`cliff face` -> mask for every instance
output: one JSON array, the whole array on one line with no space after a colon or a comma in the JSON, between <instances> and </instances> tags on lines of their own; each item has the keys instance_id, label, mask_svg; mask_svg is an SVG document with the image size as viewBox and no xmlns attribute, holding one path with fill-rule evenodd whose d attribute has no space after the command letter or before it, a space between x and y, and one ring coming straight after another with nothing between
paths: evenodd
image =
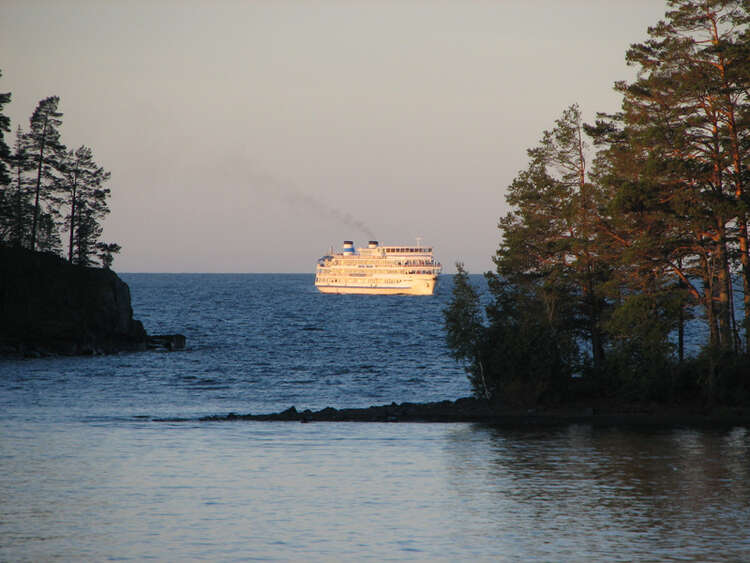
<instances>
[{"instance_id":1,"label":"cliff face","mask_svg":"<svg viewBox=\"0 0 750 563\"><path fill-rule=\"evenodd\" d=\"M68 355L110 353L122 350L141 350L146 348L147 335L140 321L134 320L128 286L111 270L74 266L54 255L0 246L0 354L20 354L29 355L62 354Z\"/></svg>"}]
</instances>

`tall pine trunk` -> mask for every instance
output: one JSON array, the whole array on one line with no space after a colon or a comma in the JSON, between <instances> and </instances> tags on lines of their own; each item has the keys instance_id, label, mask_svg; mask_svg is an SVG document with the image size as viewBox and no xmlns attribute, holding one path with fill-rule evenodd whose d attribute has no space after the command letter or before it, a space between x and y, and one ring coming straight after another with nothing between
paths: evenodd
<instances>
[{"instance_id":1,"label":"tall pine trunk","mask_svg":"<svg viewBox=\"0 0 750 563\"><path fill-rule=\"evenodd\" d=\"M73 262L74 235L75 225L76 203L76 195L75 188L74 186L71 207L71 214L69 236L69 247L68 256L69 262Z\"/></svg>"},{"instance_id":2,"label":"tall pine trunk","mask_svg":"<svg viewBox=\"0 0 750 563\"><path fill-rule=\"evenodd\" d=\"M701 271L701 275L703 286L703 304L706 316L706 320L709 330L709 349L717 349L719 346L719 334L714 297L714 284L710 261L705 252L700 253Z\"/></svg>"},{"instance_id":3,"label":"tall pine trunk","mask_svg":"<svg viewBox=\"0 0 750 563\"><path fill-rule=\"evenodd\" d=\"M72 195L71 200L70 227L69 234L69 247L68 256L69 262L73 263L74 234L76 221L75 220L77 209L77 192L78 170L77 163L76 165L71 190Z\"/></svg>"},{"instance_id":4,"label":"tall pine trunk","mask_svg":"<svg viewBox=\"0 0 750 563\"><path fill-rule=\"evenodd\" d=\"M16 199L15 222L15 231L13 237L13 244L18 247L23 247L23 235L24 229L23 212L22 173L22 166L20 162L16 163L17 180Z\"/></svg>"},{"instance_id":5,"label":"tall pine trunk","mask_svg":"<svg viewBox=\"0 0 750 563\"><path fill-rule=\"evenodd\" d=\"M744 348L746 354L750 354L750 258L748 254L748 223L746 214L742 214L738 220L740 229L739 242L741 256L743 287L743 313L745 336Z\"/></svg>"},{"instance_id":6,"label":"tall pine trunk","mask_svg":"<svg viewBox=\"0 0 750 563\"><path fill-rule=\"evenodd\" d=\"M742 156L735 114L736 103L731 98L731 85L727 77L726 64L725 60L721 56L719 67L723 85L723 101L725 105L725 119L730 143L729 148L731 155L735 200L740 210L737 218L738 234L737 232L743 283L743 313L745 332L744 350L750 354L750 258L748 244L748 216L742 205L745 193L743 174ZM714 44L718 45L718 32L714 31Z\"/></svg>"},{"instance_id":7,"label":"tall pine trunk","mask_svg":"<svg viewBox=\"0 0 750 563\"><path fill-rule=\"evenodd\" d=\"M734 106L727 93L727 123L730 141L730 146L734 183L734 196L740 210L737 219L738 234L737 233L743 284L743 314L745 333L744 349L746 353L750 353L750 259L748 239L748 215L742 205L745 194L745 188L743 180L743 167L739 140L735 118Z\"/></svg>"},{"instance_id":8,"label":"tall pine trunk","mask_svg":"<svg viewBox=\"0 0 750 563\"><path fill-rule=\"evenodd\" d=\"M31 236L31 243L30 247L32 251L36 251L36 238L39 214L39 206L41 182L46 135L48 117L45 113L39 156L35 194L35 202Z\"/></svg>"},{"instance_id":9,"label":"tall pine trunk","mask_svg":"<svg viewBox=\"0 0 750 563\"><path fill-rule=\"evenodd\" d=\"M709 330L708 362L707 385L706 385L709 403L713 403L714 391L715 369L715 358L716 352L719 348L719 332L716 315L716 310L714 300L713 276L710 270L709 260L702 256L704 293L704 303Z\"/></svg>"},{"instance_id":10,"label":"tall pine trunk","mask_svg":"<svg viewBox=\"0 0 750 563\"><path fill-rule=\"evenodd\" d=\"M721 350L729 350L733 349L734 340L733 333L733 312L731 309L731 300L730 296L731 288L731 277L727 252L725 227L722 224L719 228L720 236L717 245L717 255L718 261L717 274L718 296L718 314L719 332L720 340L719 345Z\"/></svg>"}]
</instances>

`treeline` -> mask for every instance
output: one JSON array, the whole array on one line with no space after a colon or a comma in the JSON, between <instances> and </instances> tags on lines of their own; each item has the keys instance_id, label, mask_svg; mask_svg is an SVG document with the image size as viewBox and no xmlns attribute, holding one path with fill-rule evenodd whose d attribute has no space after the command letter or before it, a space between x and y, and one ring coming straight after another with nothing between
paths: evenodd
<instances>
[{"instance_id":1,"label":"treeline","mask_svg":"<svg viewBox=\"0 0 750 563\"><path fill-rule=\"evenodd\" d=\"M41 100L30 118L28 130L16 127L14 141L9 145L4 135L12 130L10 120L3 112L4 106L11 101L11 93L0 94L0 244L50 252L66 257L72 263L87 266L96 264L98 259L104 267L110 267L120 246L114 243L104 243L99 240L102 232L101 221L109 213L108 200L111 194L106 185L111 175L95 162L91 148L84 146L69 150L61 141L62 113L58 110L59 98L55 96Z\"/></svg>"},{"instance_id":2,"label":"treeline","mask_svg":"<svg viewBox=\"0 0 750 563\"><path fill-rule=\"evenodd\" d=\"M622 110L615 114L599 114L594 124L584 124L577 104L566 109L536 147L528 150L529 164L508 186L506 199L512 210L498 222L502 237L495 257L496 271L487 274L489 303L483 303L460 263L451 302L445 312L448 345L456 358L465 362L476 395L524 404L571 399L578 393L628 400L678 401L697 398L708 402L737 403L750 399L750 257L748 253L748 222L750 207L750 3L746 0L670 0L664 19L648 29L649 40L630 46L625 58L638 72L634 82L618 82L615 89L622 94ZM703 325L705 337L697 354L685 351L685 324L690 319Z\"/></svg>"}]
</instances>

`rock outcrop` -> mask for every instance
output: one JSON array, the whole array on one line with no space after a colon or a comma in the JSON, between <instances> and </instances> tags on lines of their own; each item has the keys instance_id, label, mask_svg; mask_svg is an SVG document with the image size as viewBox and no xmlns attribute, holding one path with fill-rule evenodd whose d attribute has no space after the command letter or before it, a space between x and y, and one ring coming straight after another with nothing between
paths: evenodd
<instances>
[{"instance_id":1,"label":"rock outcrop","mask_svg":"<svg viewBox=\"0 0 750 563\"><path fill-rule=\"evenodd\" d=\"M167 335L148 335L147 344L148 349L157 350L163 350L170 351L181 350L185 348L186 340L184 335L178 334L171 334Z\"/></svg>"},{"instance_id":2,"label":"rock outcrop","mask_svg":"<svg viewBox=\"0 0 750 563\"><path fill-rule=\"evenodd\" d=\"M0 355L40 356L54 354L73 355L110 353L126 350L146 350L148 337L140 321L133 319L129 287L112 270L75 266L53 254L32 252L27 250L0 246Z\"/></svg>"},{"instance_id":3,"label":"rock outcrop","mask_svg":"<svg viewBox=\"0 0 750 563\"><path fill-rule=\"evenodd\" d=\"M425 403L395 403L359 408L338 409L329 407L316 411L307 409L299 411L293 406L281 412L266 414L236 414L205 416L197 420L205 422L221 421L324 422L481 423L506 428L529 428L541 426L566 426L572 424L582 424L598 426L728 428L750 424L750 411L742 407L731 409L722 408L714 411L687 405L669 408L655 405L649 408L632 410L635 405L624 405L619 408L609 408L601 411L597 408L569 406L545 410L511 409L472 397L455 400ZM166 422L191 421L195 419L157 418L153 420Z\"/></svg>"}]
</instances>

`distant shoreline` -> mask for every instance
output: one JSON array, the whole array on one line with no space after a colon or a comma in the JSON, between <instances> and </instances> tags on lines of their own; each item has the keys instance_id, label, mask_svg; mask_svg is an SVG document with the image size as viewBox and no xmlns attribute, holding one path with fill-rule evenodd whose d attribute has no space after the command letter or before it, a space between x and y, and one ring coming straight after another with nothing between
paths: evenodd
<instances>
[{"instance_id":1,"label":"distant shoreline","mask_svg":"<svg viewBox=\"0 0 750 563\"><path fill-rule=\"evenodd\" d=\"M265 414L239 414L215 415L198 418L201 422L228 421L286 421L306 423L311 422L372 422L451 423L481 423L500 427L517 428L540 426L563 426L573 424L585 424L597 426L664 427L715 427L750 426L750 410L743 408L717 407L713 409L706 409L696 405L674 406L653 405L649 406L634 405L590 407L564 407L545 409L531 409L493 408L485 401L474 398L462 398L457 400L425 403L404 403L355 408L337 409L329 407L316 411L308 410L297 410L294 406L280 412ZM153 419L160 422L181 422L189 419L167 418Z\"/></svg>"}]
</instances>

